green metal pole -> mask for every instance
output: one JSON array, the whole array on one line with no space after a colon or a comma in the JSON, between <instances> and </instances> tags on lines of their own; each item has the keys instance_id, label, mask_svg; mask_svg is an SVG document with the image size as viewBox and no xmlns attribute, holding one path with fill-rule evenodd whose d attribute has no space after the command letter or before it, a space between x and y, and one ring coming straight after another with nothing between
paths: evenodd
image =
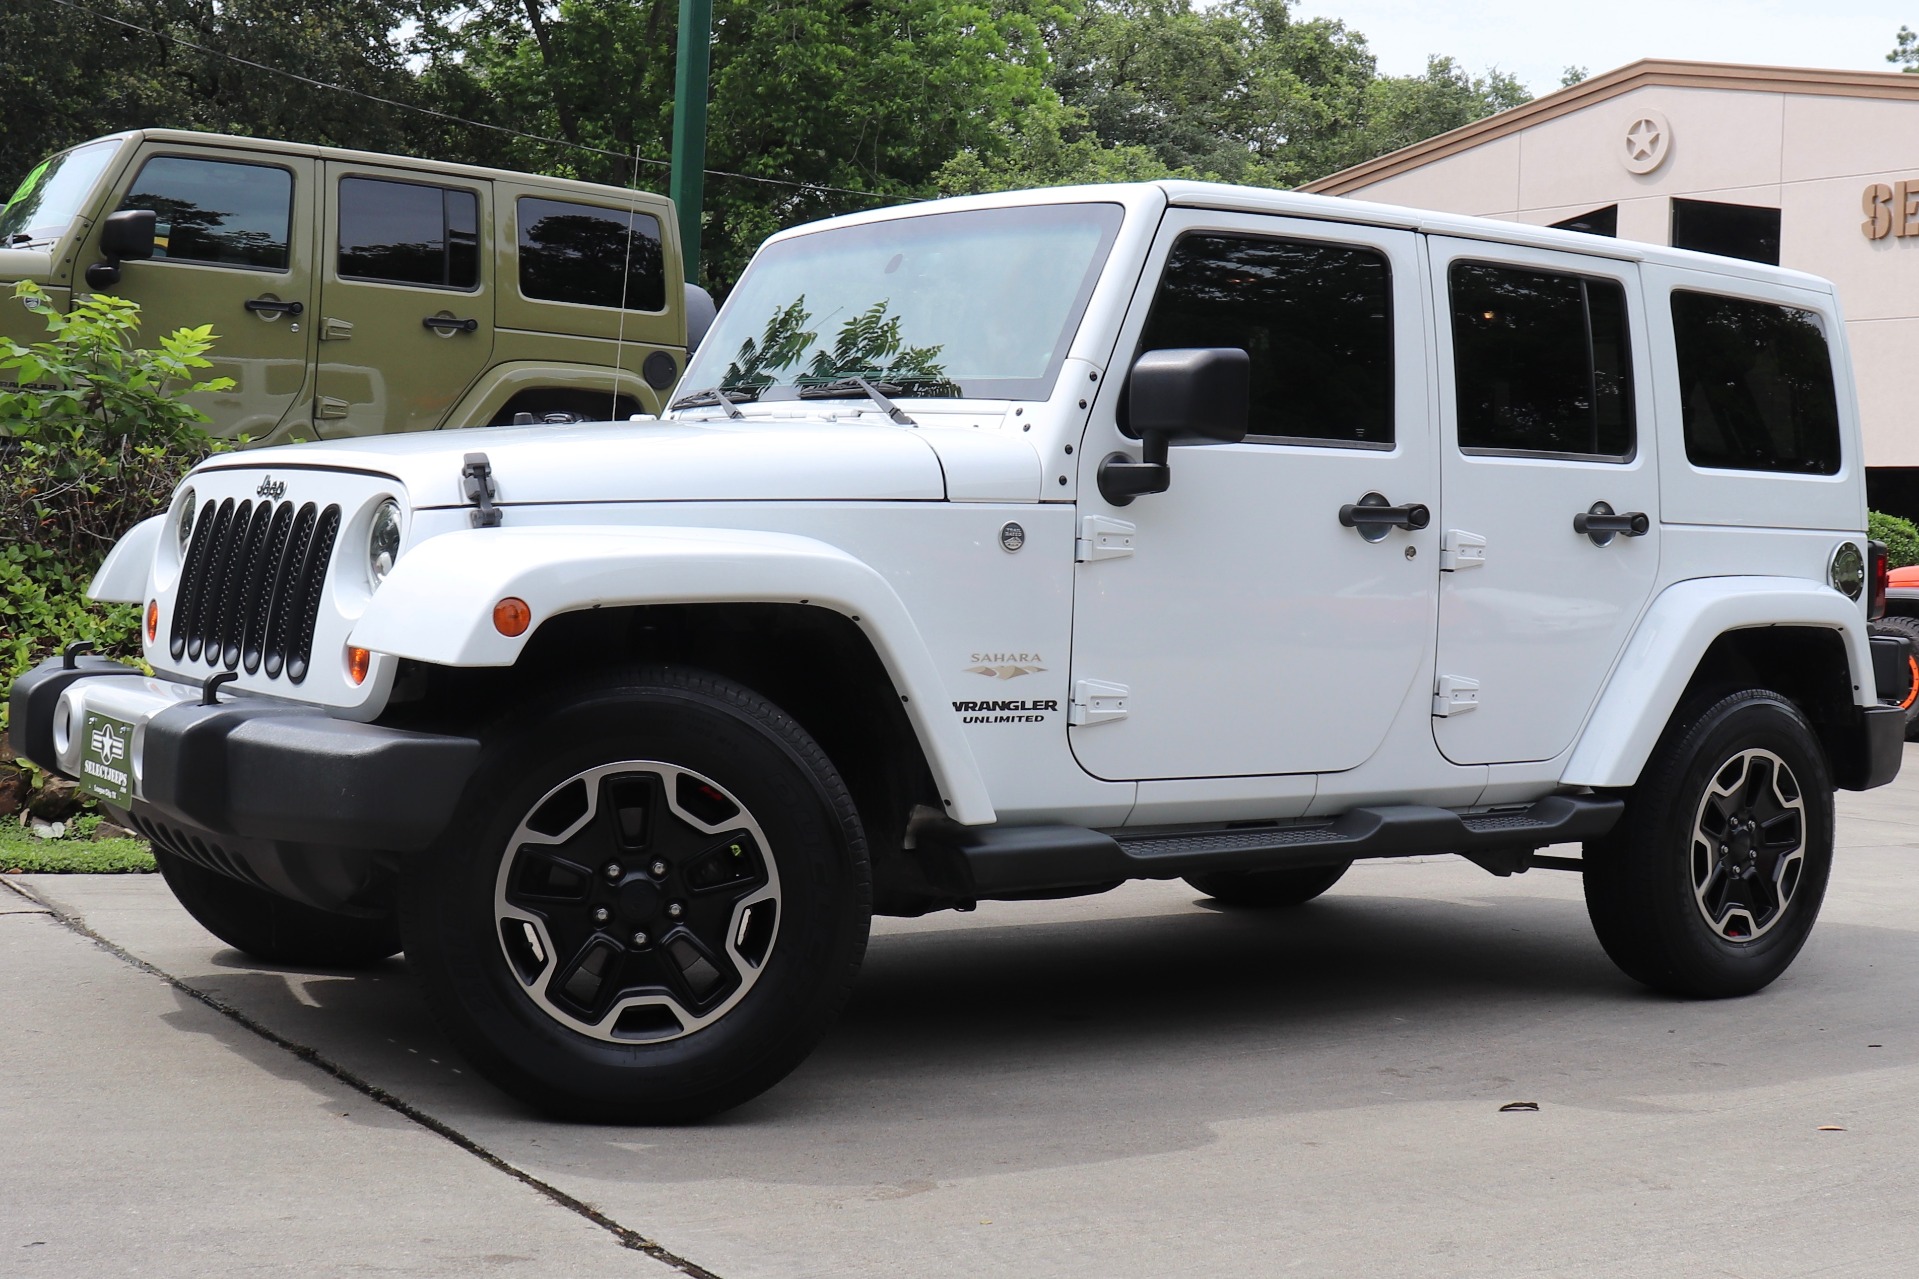
<instances>
[{"instance_id":1,"label":"green metal pole","mask_svg":"<svg viewBox=\"0 0 1919 1279\"><path fill-rule=\"evenodd\" d=\"M712 14L712 0L680 0L672 153L669 194L677 209L686 280L696 284L699 270Z\"/></svg>"}]
</instances>

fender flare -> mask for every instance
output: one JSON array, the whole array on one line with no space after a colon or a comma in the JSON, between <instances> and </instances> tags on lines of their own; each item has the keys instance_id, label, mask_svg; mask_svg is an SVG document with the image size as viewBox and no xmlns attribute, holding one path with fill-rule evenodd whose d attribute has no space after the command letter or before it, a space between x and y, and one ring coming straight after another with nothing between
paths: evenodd
<instances>
[{"instance_id":1,"label":"fender flare","mask_svg":"<svg viewBox=\"0 0 1919 1279\"><path fill-rule=\"evenodd\" d=\"M1875 684L1862 605L1829 587L1801 578L1743 576L1694 579L1673 584L1653 600L1608 682L1560 779L1565 785L1610 788L1633 785L1710 645L1728 631L1781 625L1838 631L1846 651L1856 704L1875 705Z\"/></svg>"},{"instance_id":2,"label":"fender flare","mask_svg":"<svg viewBox=\"0 0 1919 1279\"><path fill-rule=\"evenodd\" d=\"M139 604L146 598L150 571L166 517L163 513L140 521L116 541L86 590L88 598L101 602Z\"/></svg>"},{"instance_id":3,"label":"fender flare","mask_svg":"<svg viewBox=\"0 0 1919 1279\"><path fill-rule=\"evenodd\" d=\"M845 615L866 635L899 693L952 819L968 825L992 822L995 812L977 763L954 717L945 713L944 684L909 611L880 572L837 547L804 536L744 530L662 527L552 526L462 530L430 538L401 557L352 631L351 642L374 652L450 667L505 667L514 665L538 624L558 614L601 607L643 604L787 603L823 607ZM511 595L529 604L535 624L519 637L502 636L492 624L494 603Z\"/></svg>"},{"instance_id":4,"label":"fender flare","mask_svg":"<svg viewBox=\"0 0 1919 1279\"><path fill-rule=\"evenodd\" d=\"M549 389L594 391L627 395L636 400L645 412L659 414L666 400L663 393L651 387L638 373L610 366L530 361L511 361L488 367L468 389L444 420L447 429L487 424L505 404L522 391ZM629 359L641 360L657 349L672 355L682 370L687 357L681 348L634 342L627 344Z\"/></svg>"}]
</instances>

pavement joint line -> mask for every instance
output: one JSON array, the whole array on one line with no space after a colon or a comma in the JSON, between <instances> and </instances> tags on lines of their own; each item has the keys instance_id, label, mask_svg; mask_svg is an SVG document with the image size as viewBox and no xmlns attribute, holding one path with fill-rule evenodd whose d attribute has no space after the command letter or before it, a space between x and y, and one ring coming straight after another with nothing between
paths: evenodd
<instances>
[{"instance_id":1,"label":"pavement joint line","mask_svg":"<svg viewBox=\"0 0 1919 1279\"><path fill-rule=\"evenodd\" d=\"M694 1279L721 1279L718 1275L616 1221L597 1208L522 1169L441 1120L327 1058L316 1049L287 1038L242 1011L137 956L93 930L84 920L32 894L28 889L0 878L0 885L44 909L45 914L123 962L162 981L270 1043L327 1074L352 1089L444 1139L562 1207L613 1235L623 1247L644 1254Z\"/></svg>"}]
</instances>

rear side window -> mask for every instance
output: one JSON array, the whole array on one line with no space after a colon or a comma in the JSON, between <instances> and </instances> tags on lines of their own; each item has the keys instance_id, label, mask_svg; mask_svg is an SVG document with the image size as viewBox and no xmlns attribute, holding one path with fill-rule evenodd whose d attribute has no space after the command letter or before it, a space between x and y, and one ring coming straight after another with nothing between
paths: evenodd
<instances>
[{"instance_id":1,"label":"rear side window","mask_svg":"<svg viewBox=\"0 0 1919 1279\"><path fill-rule=\"evenodd\" d=\"M155 259L279 271L287 270L293 182L291 172L274 166L181 157L155 157L144 164L120 208L156 211Z\"/></svg>"},{"instance_id":2,"label":"rear side window","mask_svg":"<svg viewBox=\"0 0 1919 1279\"><path fill-rule=\"evenodd\" d=\"M1635 449L1630 343L1623 285L1614 280L1473 262L1455 262L1449 272L1459 443L1462 452L1484 454L1535 454L1610 461L1630 459Z\"/></svg>"},{"instance_id":3,"label":"rear side window","mask_svg":"<svg viewBox=\"0 0 1919 1279\"><path fill-rule=\"evenodd\" d=\"M479 281L477 197L471 190L348 176L339 185L338 275L385 282L472 290Z\"/></svg>"},{"instance_id":4,"label":"rear side window","mask_svg":"<svg viewBox=\"0 0 1919 1279\"><path fill-rule=\"evenodd\" d=\"M1821 475L1837 474L1840 464L1840 440L1836 392L1828 344L1815 314L1801 309L1692 291L1674 291L1671 302L1685 441L1689 462L1698 467Z\"/></svg>"},{"instance_id":5,"label":"rear side window","mask_svg":"<svg viewBox=\"0 0 1919 1279\"><path fill-rule=\"evenodd\" d=\"M1174 244L1144 330L1140 351L1193 347L1235 347L1251 356L1250 436L1384 448L1395 441L1390 267L1384 255L1370 249L1294 240L1214 234L1188 234Z\"/></svg>"},{"instance_id":6,"label":"rear side window","mask_svg":"<svg viewBox=\"0 0 1919 1279\"><path fill-rule=\"evenodd\" d=\"M519 280L521 292L528 298L643 311L663 311L665 304L665 277L660 225L653 215L635 211L620 211L571 202L524 197L518 199Z\"/></svg>"}]
</instances>

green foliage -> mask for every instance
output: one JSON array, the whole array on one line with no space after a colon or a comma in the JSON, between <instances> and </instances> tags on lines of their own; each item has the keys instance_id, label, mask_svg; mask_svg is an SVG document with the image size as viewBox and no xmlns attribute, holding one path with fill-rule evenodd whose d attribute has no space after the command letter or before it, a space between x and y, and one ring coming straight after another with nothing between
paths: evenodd
<instances>
[{"instance_id":1,"label":"green foliage","mask_svg":"<svg viewBox=\"0 0 1919 1279\"><path fill-rule=\"evenodd\" d=\"M1902 71L1906 73L1919 72L1919 34L1903 24L1895 36L1895 48L1886 55L1886 61L1900 66Z\"/></svg>"},{"instance_id":2,"label":"green foliage","mask_svg":"<svg viewBox=\"0 0 1919 1279\"><path fill-rule=\"evenodd\" d=\"M1899 568L1919 564L1919 526L1906 519L1872 510L1868 515L1868 536L1887 545L1888 568Z\"/></svg>"},{"instance_id":3,"label":"green foliage","mask_svg":"<svg viewBox=\"0 0 1919 1279\"><path fill-rule=\"evenodd\" d=\"M43 840L9 820L0 822L0 873L152 873L156 867L151 851L142 840L123 838L99 840L84 838ZM76 828L91 821L96 828L99 819L83 817L74 822Z\"/></svg>"},{"instance_id":4,"label":"green foliage","mask_svg":"<svg viewBox=\"0 0 1919 1279\"><path fill-rule=\"evenodd\" d=\"M1524 88L1496 71L1477 77L1443 56L1415 77L1381 77L1364 37L1336 20L1297 17L1293 0L715 0L702 260L707 283L723 293L767 234L815 218L932 195L1078 182L1186 176L1288 187L1526 101ZM415 154L663 190L670 147L678 5L672 0L101 0L84 10L54 3L0 6L0 49L8 53L8 93L0 96L0 192L49 151L122 127L186 127ZM93 10L161 32L161 39L112 25Z\"/></svg>"},{"instance_id":5,"label":"green foliage","mask_svg":"<svg viewBox=\"0 0 1919 1279\"><path fill-rule=\"evenodd\" d=\"M0 369L15 385L0 384L0 687L71 639L90 639L102 653L136 655L137 608L125 605L92 605L84 590L111 545L134 524L163 508L180 473L217 445L199 426L205 417L178 398L187 392L228 390L231 379L194 380L214 339L210 326L179 330L161 339L157 350L137 348L138 306L122 299L87 294L64 315L49 305L38 287L27 281L16 286L15 297L44 318L49 338L27 346L0 336Z\"/></svg>"}]
</instances>

